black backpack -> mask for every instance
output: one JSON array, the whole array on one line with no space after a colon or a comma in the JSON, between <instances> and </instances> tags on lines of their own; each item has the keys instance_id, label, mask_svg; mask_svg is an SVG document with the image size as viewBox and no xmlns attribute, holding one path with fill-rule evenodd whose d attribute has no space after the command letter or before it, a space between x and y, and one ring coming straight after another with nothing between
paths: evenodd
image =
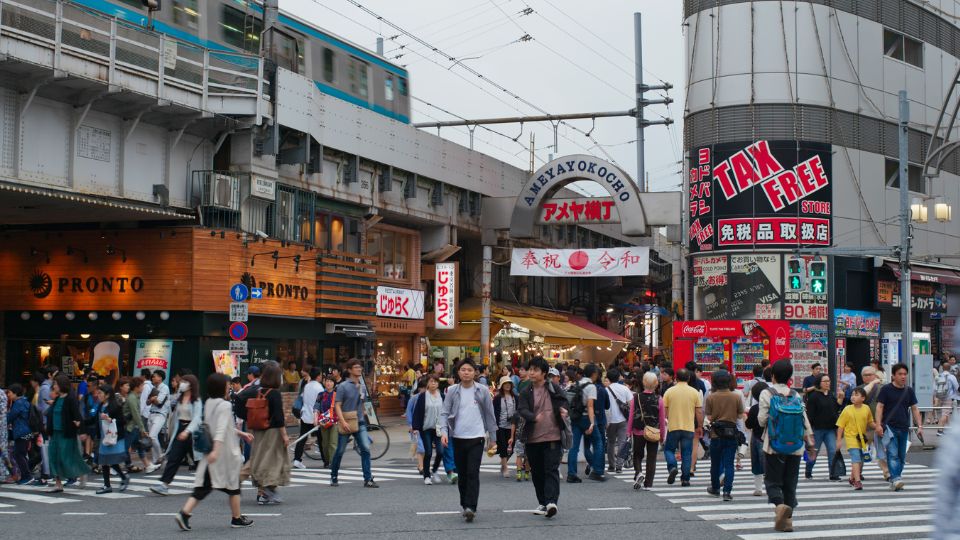
<instances>
[{"instance_id":1,"label":"black backpack","mask_svg":"<svg viewBox=\"0 0 960 540\"><path fill-rule=\"evenodd\" d=\"M38 408L34 405L30 405L28 417L28 425L32 434L37 434L43 432L44 426L43 417Z\"/></svg>"},{"instance_id":2,"label":"black backpack","mask_svg":"<svg viewBox=\"0 0 960 540\"><path fill-rule=\"evenodd\" d=\"M642 431L648 424L652 427L659 428L659 396L656 394L647 394L640 392L635 395L634 404L635 410L632 428L638 431ZM644 421L650 419L649 424Z\"/></svg>"},{"instance_id":3,"label":"black backpack","mask_svg":"<svg viewBox=\"0 0 960 540\"><path fill-rule=\"evenodd\" d=\"M578 420L586 414L587 408L583 398L583 391L584 385L579 384L579 381L575 383L566 391L567 399L570 405L570 418L574 421Z\"/></svg>"}]
</instances>

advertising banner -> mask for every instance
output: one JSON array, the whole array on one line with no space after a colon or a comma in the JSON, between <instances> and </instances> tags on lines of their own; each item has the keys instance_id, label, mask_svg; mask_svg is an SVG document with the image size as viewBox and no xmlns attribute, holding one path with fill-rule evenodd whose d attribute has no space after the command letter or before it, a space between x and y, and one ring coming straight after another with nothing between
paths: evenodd
<instances>
[{"instance_id":1,"label":"advertising banner","mask_svg":"<svg viewBox=\"0 0 960 540\"><path fill-rule=\"evenodd\" d=\"M713 320L728 319L729 290L728 259L728 255L704 255L693 258L694 309L693 319L698 320Z\"/></svg>"},{"instance_id":2,"label":"advertising banner","mask_svg":"<svg viewBox=\"0 0 960 540\"><path fill-rule=\"evenodd\" d=\"M918 311L942 313L947 312L947 297L945 285L911 281L911 309ZM899 281L877 280L877 307L883 309L899 309L901 305L900 285Z\"/></svg>"},{"instance_id":3,"label":"advertising banner","mask_svg":"<svg viewBox=\"0 0 960 540\"><path fill-rule=\"evenodd\" d=\"M835 331L836 335L840 337L867 338L879 338L880 320L880 313L863 311L840 309L834 309Z\"/></svg>"},{"instance_id":4,"label":"advertising banner","mask_svg":"<svg viewBox=\"0 0 960 540\"><path fill-rule=\"evenodd\" d=\"M792 383L792 388L801 388L803 379L812 373L811 365L818 362L826 368L828 359L828 325L822 324L790 323L790 330L791 337L790 343L791 362L794 368Z\"/></svg>"},{"instance_id":5,"label":"advertising banner","mask_svg":"<svg viewBox=\"0 0 960 540\"><path fill-rule=\"evenodd\" d=\"M734 319L779 319L781 308L781 293L780 289L781 273L780 254L756 254L754 255L731 255L730 290L731 295L730 308L730 317Z\"/></svg>"},{"instance_id":6,"label":"advertising banner","mask_svg":"<svg viewBox=\"0 0 960 540\"><path fill-rule=\"evenodd\" d=\"M456 263L436 263L435 269L434 310L435 316L434 325L436 329L445 330L456 329L456 303L457 291L456 272L457 268Z\"/></svg>"},{"instance_id":7,"label":"advertising banner","mask_svg":"<svg viewBox=\"0 0 960 540\"><path fill-rule=\"evenodd\" d=\"M136 350L134 363L135 367L135 373L139 373L141 369L148 368L153 371L158 370L163 370L166 375L165 380L169 380L169 369L172 356L173 340L138 340L136 344Z\"/></svg>"},{"instance_id":8,"label":"advertising banner","mask_svg":"<svg viewBox=\"0 0 960 540\"><path fill-rule=\"evenodd\" d=\"M424 319L424 291L381 286L377 286L377 316L413 319Z\"/></svg>"},{"instance_id":9,"label":"advertising banner","mask_svg":"<svg viewBox=\"0 0 960 540\"><path fill-rule=\"evenodd\" d=\"M232 378L240 375L239 364L239 357L228 350L213 350L212 353L215 371L226 375Z\"/></svg>"},{"instance_id":10,"label":"advertising banner","mask_svg":"<svg viewBox=\"0 0 960 540\"><path fill-rule=\"evenodd\" d=\"M116 342L108 341L98 343L94 348L92 367L93 371L102 376L115 380L119 373L119 368L120 346Z\"/></svg>"},{"instance_id":11,"label":"advertising banner","mask_svg":"<svg viewBox=\"0 0 960 540\"><path fill-rule=\"evenodd\" d=\"M691 253L727 249L743 249L776 247L829 246L832 241L832 225L831 216L832 188L830 179L832 162L830 145L810 142L760 140L753 142L726 143L691 149L692 162L689 171L689 238Z\"/></svg>"},{"instance_id":12,"label":"advertising banner","mask_svg":"<svg viewBox=\"0 0 960 540\"><path fill-rule=\"evenodd\" d=\"M630 247L624 248L573 249L540 249L516 248L512 250L511 275L567 277L597 277L649 275L649 247Z\"/></svg>"}]
</instances>

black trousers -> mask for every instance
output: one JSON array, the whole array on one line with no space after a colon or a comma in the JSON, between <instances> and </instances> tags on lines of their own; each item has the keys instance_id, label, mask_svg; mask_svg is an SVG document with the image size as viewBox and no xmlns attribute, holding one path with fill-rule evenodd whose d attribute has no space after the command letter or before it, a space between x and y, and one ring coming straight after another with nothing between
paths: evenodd
<instances>
[{"instance_id":1,"label":"black trousers","mask_svg":"<svg viewBox=\"0 0 960 540\"><path fill-rule=\"evenodd\" d=\"M29 465L28 455L30 443L29 439L20 438L14 439L14 449L13 454L14 460L20 475L20 480L30 480L32 477L31 469Z\"/></svg>"},{"instance_id":2,"label":"black trousers","mask_svg":"<svg viewBox=\"0 0 960 540\"><path fill-rule=\"evenodd\" d=\"M794 509L797 505L796 493L799 476L801 456L776 454L764 454L765 462L765 477L764 481L769 501L773 505L785 504Z\"/></svg>"},{"instance_id":3,"label":"black trousers","mask_svg":"<svg viewBox=\"0 0 960 540\"><path fill-rule=\"evenodd\" d=\"M633 454L634 474L638 475L642 469L643 461L646 453L646 464L644 482L645 487L652 487L656 468L656 463L659 443L655 441L653 442L648 441L642 436L633 435Z\"/></svg>"},{"instance_id":4,"label":"black trousers","mask_svg":"<svg viewBox=\"0 0 960 540\"><path fill-rule=\"evenodd\" d=\"M179 468L184 462L188 455L192 454L193 448L193 441L192 434L185 440L181 440L177 437L186 427L190 423L186 421L180 421L169 451L166 455L167 461L160 481L165 484L172 482Z\"/></svg>"},{"instance_id":5,"label":"black trousers","mask_svg":"<svg viewBox=\"0 0 960 540\"><path fill-rule=\"evenodd\" d=\"M525 453L531 468L532 481L536 492L537 500L540 505L557 504L560 492L559 471L562 452L560 441L548 441L550 442L530 443L525 445Z\"/></svg>"},{"instance_id":6,"label":"black trousers","mask_svg":"<svg viewBox=\"0 0 960 540\"><path fill-rule=\"evenodd\" d=\"M425 479L431 477L431 473L437 473L443 457L443 449L440 441L440 437L435 429L421 430L420 435L424 451L422 469L422 474ZM431 471L430 462L434 448L437 451Z\"/></svg>"},{"instance_id":7,"label":"black trousers","mask_svg":"<svg viewBox=\"0 0 960 540\"><path fill-rule=\"evenodd\" d=\"M458 485L461 507L476 510L479 496L479 475L483 452L484 438L461 439L453 438L454 460L459 478Z\"/></svg>"},{"instance_id":8,"label":"black trousers","mask_svg":"<svg viewBox=\"0 0 960 540\"><path fill-rule=\"evenodd\" d=\"M305 446L310 437L305 437L295 445L294 460L298 461L302 460ZM302 437L312 429L313 429L315 425L306 423L300 420L300 429L299 436ZM319 430L314 434L319 436Z\"/></svg>"},{"instance_id":9,"label":"black trousers","mask_svg":"<svg viewBox=\"0 0 960 540\"><path fill-rule=\"evenodd\" d=\"M127 475L126 475L118 464L111 465L102 465L102 474L105 487L110 488L111 486L110 475L110 471L111 467L116 471L121 480L126 479Z\"/></svg>"}]
</instances>

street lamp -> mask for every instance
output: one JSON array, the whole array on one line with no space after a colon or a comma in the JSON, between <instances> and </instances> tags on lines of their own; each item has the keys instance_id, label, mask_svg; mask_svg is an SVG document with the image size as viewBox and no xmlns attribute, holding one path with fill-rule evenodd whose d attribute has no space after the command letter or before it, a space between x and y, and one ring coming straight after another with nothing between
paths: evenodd
<instances>
[{"instance_id":1,"label":"street lamp","mask_svg":"<svg viewBox=\"0 0 960 540\"><path fill-rule=\"evenodd\" d=\"M913 198L910 206L911 220L918 223L928 223L928 213L927 208L923 201L919 198Z\"/></svg>"}]
</instances>

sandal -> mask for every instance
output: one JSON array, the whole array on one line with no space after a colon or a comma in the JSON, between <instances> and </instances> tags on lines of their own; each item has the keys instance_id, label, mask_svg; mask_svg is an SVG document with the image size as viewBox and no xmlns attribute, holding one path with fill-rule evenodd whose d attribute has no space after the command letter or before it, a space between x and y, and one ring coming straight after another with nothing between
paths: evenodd
<instances>
[{"instance_id":1,"label":"sandal","mask_svg":"<svg viewBox=\"0 0 960 540\"><path fill-rule=\"evenodd\" d=\"M129 473L139 473L143 472L144 469L139 466L132 466L127 469L128 474Z\"/></svg>"}]
</instances>

